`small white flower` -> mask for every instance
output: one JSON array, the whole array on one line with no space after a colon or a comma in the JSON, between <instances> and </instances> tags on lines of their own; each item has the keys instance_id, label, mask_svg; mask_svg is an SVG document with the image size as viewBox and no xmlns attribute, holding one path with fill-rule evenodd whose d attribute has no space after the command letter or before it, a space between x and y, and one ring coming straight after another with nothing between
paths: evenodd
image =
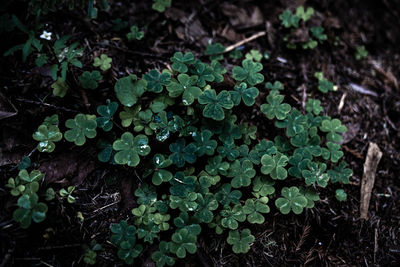
<instances>
[{"instance_id":1,"label":"small white flower","mask_svg":"<svg viewBox=\"0 0 400 267\"><path fill-rule=\"evenodd\" d=\"M48 40L51 40L51 37L52 33L50 32L48 32L44 30L42 34L41 33L40 38Z\"/></svg>"}]
</instances>

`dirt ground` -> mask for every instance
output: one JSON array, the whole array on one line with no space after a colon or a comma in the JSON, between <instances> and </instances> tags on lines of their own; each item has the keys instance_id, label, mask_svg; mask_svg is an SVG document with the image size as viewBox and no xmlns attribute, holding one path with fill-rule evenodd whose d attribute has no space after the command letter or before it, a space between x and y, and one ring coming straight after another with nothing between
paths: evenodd
<instances>
[{"instance_id":1,"label":"dirt ground","mask_svg":"<svg viewBox=\"0 0 400 267\"><path fill-rule=\"evenodd\" d=\"M18 110L16 115L0 120L0 266L82 266L82 244L88 244L93 237L104 246L98 257L97 266L121 266L113 247L108 242L110 224L128 217L135 203L132 193L137 184L133 178L136 174L98 162L95 147L87 146L72 149L68 143L61 142L54 153L44 155L34 150L30 158L46 173L46 184L58 189L72 184L77 186L78 201L72 206L58 200L50 204L47 219L42 223L33 225L27 230L23 230L11 219L15 201L4 186L9 177L15 177L17 165L22 157L30 154L37 144L31 137L44 117L56 113L65 119L79 112L95 113L95 108L113 94L112 86L121 74L154 68L165 68L175 51L191 51L200 58L210 40L230 46L260 31L266 31L266 35L244 45L244 50L255 49L269 52L271 59L263 61L265 81L279 80L286 85L284 93L291 103L301 108L304 92L320 99L327 114L341 119L348 129L343 144L346 159L354 173L345 189L348 195L348 201L339 202L332 198L337 187L332 186L322 191L321 200L315 207L298 216L281 214L276 210L266 215L266 223L252 227L256 240L248 254L238 256L219 242L221 238L211 230L204 230L200 239L198 252L176 265L188 266L400 266L400 90L398 82L400 75L400 1L378 0L298 1L294 0L258 1L190 1L172 0L172 7L163 13L154 12L149 1L112 1L110 12L99 12L99 18L91 22L87 21L79 10L72 12L63 9L42 16L42 20L53 33L61 36L69 34L85 48L85 53L81 60L84 66L92 64L92 54L106 52L113 60L113 69L104 78L111 82L102 84L99 93L87 92L77 88L70 90L64 99L51 96L51 77L47 68L37 68L32 58L23 64L20 55L0 58L0 111ZM317 12L314 21L325 28L329 41L312 50L287 50L278 16L287 8L294 8L300 4L313 7ZM360 187L367 150L371 142L378 144L383 155L376 172L376 179L370 202L368 221L360 218ZM110 21L117 17L146 27L146 36L142 41L130 43L110 30ZM328 79L338 85L338 91L324 95L316 90L317 82L313 76L316 71L322 71ZM1 38L3 49L22 42L19 34L5 33ZM151 259L152 248L148 248L134 266L152 266ZM356 47L364 44L369 54L367 59L355 60ZM22 18L26 11L14 6L13 13ZM80 211L85 219L82 224L76 215ZM78 75L72 70L70 74L75 81ZM228 72L234 66L227 65Z\"/></svg>"}]
</instances>

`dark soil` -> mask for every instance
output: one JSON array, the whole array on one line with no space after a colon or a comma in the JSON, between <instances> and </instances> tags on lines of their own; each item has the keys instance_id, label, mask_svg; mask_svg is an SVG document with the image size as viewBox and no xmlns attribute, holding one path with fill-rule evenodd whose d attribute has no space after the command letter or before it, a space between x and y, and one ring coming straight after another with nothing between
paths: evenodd
<instances>
[{"instance_id":1,"label":"dark soil","mask_svg":"<svg viewBox=\"0 0 400 267\"><path fill-rule=\"evenodd\" d=\"M270 59L263 62L266 81L279 80L285 84L287 99L301 110L304 93L321 100L327 114L340 118L349 130L344 139L345 158L355 172L346 188L348 200L340 203L333 198L336 187L332 185L322 192L320 202L299 216L281 214L274 208L266 217L266 223L251 228L256 240L248 254L239 256L232 253L231 247L222 245L222 238L211 231L204 230L197 253L178 264L188 266L385 266L400 266L400 260L400 105L400 89L397 81L400 76L400 1L374 0L297 1L293 0L269 1L189 1L173 0L173 7L160 14L151 9L151 1L113 1L109 12L99 11L99 18L90 22L85 19L85 11L61 9L41 16L51 33L61 36L69 34L84 47L83 69L92 69L93 56L106 52L113 60L113 69L104 78L99 91L83 91L76 81L82 69L72 69L68 74L71 88L64 98L53 97L50 86L52 81L47 68L37 68L32 58L23 64L20 54L0 58L1 82L0 111L19 110L16 115L0 120L0 266L69 266L84 265L82 245L95 239L104 246L96 261L98 266L124 265L117 259L114 247L108 243L110 224L129 217L131 208L136 206L133 193L140 179L134 171L98 163L94 141L87 146L73 148L69 142L58 142L56 152L49 154L33 152L30 159L47 174L45 182L56 190L76 184L78 200L73 206L57 199L50 203L47 218L43 223L33 225L27 230L22 230L12 219L15 201L4 186L9 177L15 177L20 159L33 151L36 145L31 135L46 116L56 113L64 121L79 112L95 114L95 107L114 97L112 86L119 77L153 68L165 68L175 51L191 51L198 56L202 56L209 40L228 46L265 29L268 35L245 44L245 52L253 48L270 52ZM318 12L315 21L325 28L329 41L313 50L287 50L278 16L287 8L294 8L301 4L313 7ZM376 143L383 153L377 172L367 220L360 219L360 185L366 153L370 142ZM142 41L127 43L123 33L112 32L110 20L120 18L145 27L146 36ZM324 95L318 91L314 72L321 71L339 87L336 92ZM27 25L33 18L26 15L25 2L15 1L7 12L17 14ZM6 33L1 39L4 49L23 42L25 37L16 33ZM143 253L135 265L151 266L152 247ZM368 59L357 61L354 56L356 48L364 44L369 54ZM369 91L355 91L350 84L356 84ZM77 216L79 211L85 219L82 224ZM342 98L344 108L337 109ZM335 36L339 41L334 45Z\"/></svg>"}]
</instances>

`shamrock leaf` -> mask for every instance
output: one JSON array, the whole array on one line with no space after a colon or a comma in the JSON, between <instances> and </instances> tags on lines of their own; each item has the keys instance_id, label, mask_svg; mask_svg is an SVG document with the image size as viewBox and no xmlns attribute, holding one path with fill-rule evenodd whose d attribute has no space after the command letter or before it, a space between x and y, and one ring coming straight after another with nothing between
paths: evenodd
<instances>
[{"instance_id":1,"label":"shamrock leaf","mask_svg":"<svg viewBox=\"0 0 400 267\"><path fill-rule=\"evenodd\" d=\"M205 167L205 170L211 175L217 175L219 174L226 175L227 171L228 170L230 165L229 164L228 162L222 162L223 157L219 155L211 158L208 158L208 163Z\"/></svg>"},{"instance_id":2,"label":"shamrock leaf","mask_svg":"<svg viewBox=\"0 0 400 267\"><path fill-rule=\"evenodd\" d=\"M97 123L97 126L101 128L105 131L107 132L111 130L113 126L112 119L112 118L116 111L118 107L118 106L117 102L111 102L107 99L107 105L102 105L97 107L97 111L100 116L102 116L96 119Z\"/></svg>"},{"instance_id":3,"label":"shamrock leaf","mask_svg":"<svg viewBox=\"0 0 400 267\"><path fill-rule=\"evenodd\" d=\"M222 65L221 63L216 60L213 60L211 63L212 70L213 70L212 74L214 77L214 82L220 83L220 82L224 81L223 73L224 75L227 71Z\"/></svg>"},{"instance_id":4,"label":"shamrock leaf","mask_svg":"<svg viewBox=\"0 0 400 267\"><path fill-rule=\"evenodd\" d=\"M195 162L196 160L196 156L195 154L197 149L196 145L192 143L186 146L185 145L185 140L181 138L182 139L178 139L176 143L171 143L169 146L170 151L173 152L170 156L170 158L175 165L180 168L184 166L186 161L187 162L191 164Z\"/></svg>"},{"instance_id":5,"label":"shamrock leaf","mask_svg":"<svg viewBox=\"0 0 400 267\"><path fill-rule=\"evenodd\" d=\"M189 70L188 69L187 65L190 65L194 63L195 61L194 56L191 52L187 52L184 56L182 52L176 52L173 57L170 58L170 59L173 63L171 66L173 70L181 73L185 73Z\"/></svg>"},{"instance_id":6,"label":"shamrock leaf","mask_svg":"<svg viewBox=\"0 0 400 267\"><path fill-rule=\"evenodd\" d=\"M349 182L349 178L353 175L353 171L351 169L347 168L347 164L345 161L341 161L338 165L339 166L335 166L334 169L330 170L328 170L328 174L333 184L339 182L344 184L348 184Z\"/></svg>"},{"instance_id":7,"label":"shamrock leaf","mask_svg":"<svg viewBox=\"0 0 400 267\"><path fill-rule=\"evenodd\" d=\"M284 12L280 14L279 19L281 20L281 24L286 28L295 27L293 28L298 28L299 25L298 24L300 20L300 17L296 15L293 15L290 10L285 10Z\"/></svg>"},{"instance_id":8,"label":"shamrock leaf","mask_svg":"<svg viewBox=\"0 0 400 267\"><path fill-rule=\"evenodd\" d=\"M251 182L251 178L255 177L256 172L253 167L253 165L250 160L243 160L241 163L239 160L235 160L231 165L228 171L228 177L233 177L232 181L231 182L232 187L236 188L249 186Z\"/></svg>"},{"instance_id":9,"label":"shamrock leaf","mask_svg":"<svg viewBox=\"0 0 400 267\"><path fill-rule=\"evenodd\" d=\"M257 126L253 125L249 125L248 123L243 123L245 124L241 124L240 127L244 144L249 145L251 144L251 140L256 140L257 138Z\"/></svg>"},{"instance_id":10,"label":"shamrock leaf","mask_svg":"<svg viewBox=\"0 0 400 267\"><path fill-rule=\"evenodd\" d=\"M135 235L137 231L135 227L131 225L128 225L126 221L122 221L118 224L113 224L110 231L114 234L111 237L110 241L119 247L117 254L119 258L123 260L128 264L132 264L134 259L134 258L138 257L141 252L143 248L140 244L136 244L136 237Z\"/></svg>"},{"instance_id":11,"label":"shamrock leaf","mask_svg":"<svg viewBox=\"0 0 400 267\"><path fill-rule=\"evenodd\" d=\"M274 186L275 182L268 179L264 177L256 177L253 183L253 195L256 197L263 197L274 194L275 190Z\"/></svg>"},{"instance_id":12,"label":"shamrock leaf","mask_svg":"<svg viewBox=\"0 0 400 267\"><path fill-rule=\"evenodd\" d=\"M217 150L219 154L223 158L227 157L228 160L233 161L238 157L239 157L240 153L238 150L236 145L232 142L233 143L224 143L224 145L217 148Z\"/></svg>"},{"instance_id":13,"label":"shamrock leaf","mask_svg":"<svg viewBox=\"0 0 400 267\"><path fill-rule=\"evenodd\" d=\"M145 243L146 242L153 243L153 239L159 236L160 228L152 221L147 224L148 225L143 225L139 227L137 231L138 233L138 238L143 239Z\"/></svg>"},{"instance_id":14,"label":"shamrock leaf","mask_svg":"<svg viewBox=\"0 0 400 267\"><path fill-rule=\"evenodd\" d=\"M21 228L26 229L30 226L32 220L37 223L42 222L46 217L46 213L48 209L47 205L38 201L38 197L36 193L29 194L25 194L20 197L17 202L18 207L13 213L13 217L15 221L20 223Z\"/></svg>"},{"instance_id":15,"label":"shamrock leaf","mask_svg":"<svg viewBox=\"0 0 400 267\"><path fill-rule=\"evenodd\" d=\"M167 159L161 154L158 154L154 155L153 160L154 172L152 177L152 181L154 185L159 185L163 182L166 182L171 180L173 176L172 173L164 169L168 167L172 164L172 162L168 157Z\"/></svg>"},{"instance_id":16,"label":"shamrock leaf","mask_svg":"<svg viewBox=\"0 0 400 267\"><path fill-rule=\"evenodd\" d=\"M253 60L257 62L260 62L263 57L263 56L260 52L260 51L252 49L253 50L249 50L251 51L245 54L245 58L248 59Z\"/></svg>"},{"instance_id":17,"label":"shamrock leaf","mask_svg":"<svg viewBox=\"0 0 400 267\"><path fill-rule=\"evenodd\" d=\"M196 244L197 240L197 236L189 233L187 229L178 229L172 236L172 241L170 244L170 252L176 254L178 258L185 258L186 256L186 252L193 254L195 253L197 249Z\"/></svg>"},{"instance_id":18,"label":"shamrock leaf","mask_svg":"<svg viewBox=\"0 0 400 267\"><path fill-rule=\"evenodd\" d=\"M302 132L306 129L307 123L307 117L301 114L297 109L293 108L292 110L286 118L282 121L276 121L275 124L278 128L286 128L286 134L288 137L292 137Z\"/></svg>"},{"instance_id":19,"label":"shamrock leaf","mask_svg":"<svg viewBox=\"0 0 400 267\"><path fill-rule=\"evenodd\" d=\"M325 173L326 168L326 164L324 163L308 162L308 171L307 169L302 171L302 175L305 179L306 186L307 185L314 185L316 181L316 183L320 186L325 188L329 180L329 177L327 173Z\"/></svg>"},{"instance_id":20,"label":"shamrock leaf","mask_svg":"<svg viewBox=\"0 0 400 267\"><path fill-rule=\"evenodd\" d=\"M335 196L337 200L343 202L341 201L345 201L347 200L347 196L346 192L342 189L337 189L335 192Z\"/></svg>"},{"instance_id":21,"label":"shamrock leaf","mask_svg":"<svg viewBox=\"0 0 400 267\"><path fill-rule=\"evenodd\" d=\"M182 172L177 172L175 175L174 179L170 180L171 185L172 185L169 190L171 194L175 196L184 197L193 192L197 183L197 179L196 176L187 176Z\"/></svg>"},{"instance_id":22,"label":"shamrock leaf","mask_svg":"<svg viewBox=\"0 0 400 267\"><path fill-rule=\"evenodd\" d=\"M234 230L236 231L231 230L227 239L228 244L232 245L232 248L233 252L238 254L241 253L247 253L250 249L250 244L255 241L255 237L252 235L250 230L246 228L247 229L243 229L241 232L238 230Z\"/></svg>"},{"instance_id":23,"label":"shamrock leaf","mask_svg":"<svg viewBox=\"0 0 400 267\"><path fill-rule=\"evenodd\" d=\"M151 205L156 202L157 198L157 193L155 192L155 188L146 184L142 184L134 193L137 198L138 196L137 203L140 204L147 205Z\"/></svg>"},{"instance_id":24,"label":"shamrock leaf","mask_svg":"<svg viewBox=\"0 0 400 267\"><path fill-rule=\"evenodd\" d=\"M197 76L198 77L197 84L200 87L204 87L206 86L206 82L213 82L215 78L213 74L213 68L207 64L203 63L198 60L197 60L193 67L194 67L191 72L193 74Z\"/></svg>"},{"instance_id":25,"label":"shamrock leaf","mask_svg":"<svg viewBox=\"0 0 400 267\"><path fill-rule=\"evenodd\" d=\"M308 187L305 189L302 187L300 187L299 190L300 194L304 195L307 200L307 203L306 208L313 208L315 205L314 201L319 201L320 199L318 193L314 188L310 187Z\"/></svg>"},{"instance_id":26,"label":"shamrock leaf","mask_svg":"<svg viewBox=\"0 0 400 267\"><path fill-rule=\"evenodd\" d=\"M312 111L315 115L319 115L323 110L324 109L320 106L321 102L320 100L309 98L306 103L306 111L311 113Z\"/></svg>"},{"instance_id":27,"label":"shamrock leaf","mask_svg":"<svg viewBox=\"0 0 400 267\"><path fill-rule=\"evenodd\" d=\"M244 222L246 219L246 215L243 210L243 208L240 204L236 204L234 207L226 206L225 206L223 210L221 210L220 214L222 217L221 224L223 227L228 228L233 230L237 229L239 225L238 222Z\"/></svg>"},{"instance_id":28,"label":"shamrock leaf","mask_svg":"<svg viewBox=\"0 0 400 267\"><path fill-rule=\"evenodd\" d=\"M271 93L266 97L268 104L262 104L261 107L261 111L265 114L268 119L274 119L275 117L279 120L284 120L287 116L291 109L291 107L289 104L285 103L282 104L284 97L285 96L273 93Z\"/></svg>"},{"instance_id":29,"label":"shamrock leaf","mask_svg":"<svg viewBox=\"0 0 400 267\"><path fill-rule=\"evenodd\" d=\"M113 159L113 155L115 154L112 147L112 143L111 142L100 139L97 143L97 147L102 150L98 153L98 158L100 162L110 162L111 164L115 164L114 160ZM110 161L111 159L111 163Z\"/></svg>"},{"instance_id":30,"label":"shamrock leaf","mask_svg":"<svg viewBox=\"0 0 400 267\"><path fill-rule=\"evenodd\" d=\"M94 60L93 66L98 67L103 71L105 71L111 68L111 65L112 59L110 58L105 54L101 54L100 57L95 57Z\"/></svg>"},{"instance_id":31,"label":"shamrock leaf","mask_svg":"<svg viewBox=\"0 0 400 267\"><path fill-rule=\"evenodd\" d=\"M289 188L288 187L284 187L281 192L283 196L277 199L276 198L275 204L280 210L282 214L287 214L291 211L292 211L296 214L300 214L307 205L307 199L301 194L300 193L298 188L293 186Z\"/></svg>"},{"instance_id":32,"label":"shamrock leaf","mask_svg":"<svg viewBox=\"0 0 400 267\"><path fill-rule=\"evenodd\" d=\"M326 93L329 91L333 91L334 89L334 84L330 82L327 79L323 78L319 80L318 88L321 92Z\"/></svg>"},{"instance_id":33,"label":"shamrock leaf","mask_svg":"<svg viewBox=\"0 0 400 267\"><path fill-rule=\"evenodd\" d=\"M216 43L214 44L210 44L206 47L205 54L206 55L210 56L211 61L223 59L222 55L221 54L225 51L225 47L220 43Z\"/></svg>"},{"instance_id":34,"label":"shamrock leaf","mask_svg":"<svg viewBox=\"0 0 400 267\"><path fill-rule=\"evenodd\" d=\"M65 96L68 89L68 85L63 81L61 77L58 77L56 82L52 83L51 88L53 88L53 95L63 98Z\"/></svg>"},{"instance_id":35,"label":"shamrock leaf","mask_svg":"<svg viewBox=\"0 0 400 267\"><path fill-rule=\"evenodd\" d=\"M296 152L289 158L289 164L292 165L288 170L289 175L299 178L303 177L302 176L302 171L306 169L307 169L308 163L310 162L310 158L304 157L302 153Z\"/></svg>"},{"instance_id":36,"label":"shamrock leaf","mask_svg":"<svg viewBox=\"0 0 400 267\"><path fill-rule=\"evenodd\" d=\"M169 243L165 241L161 241L159 244L159 251L154 252L152 255L152 259L156 264L157 267L162 267L166 265L171 266L173 266L175 263L175 259L168 255L170 251L170 243ZM170 1L172 0L168 0Z\"/></svg>"},{"instance_id":37,"label":"shamrock leaf","mask_svg":"<svg viewBox=\"0 0 400 267\"><path fill-rule=\"evenodd\" d=\"M327 141L329 141L338 143L342 140L342 136L339 134L347 131L347 130L346 126L342 125L340 120L338 119L328 120L330 119L325 119L324 121L323 119L321 126L320 125L320 130L327 133L326 138L327 136Z\"/></svg>"},{"instance_id":38,"label":"shamrock leaf","mask_svg":"<svg viewBox=\"0 0 400 267\"><path fill-rule=\"evenodd\" d=\"M139 31L139 29L137 25L134 25L130 27L130 32L126 34L128 41L132 41L136 39L136 40L140 40L144 37L144 33L143 31Z\"/></svg>"},{"instance_id":39,"label":"shamrock leaf","mask_svg":"<svg viewBox=\"0 0 400 267\"><path fill-rule=\"evenodd\" d=\"M264 216L260 213L269 213L270 209L267 205L268 199L267 197L262 197L259 199L247 199L244 206L243 207L243 213L248 214L247 218L248 222L253 224L257 223L258 224L262 224L265 220Z\"/></svg>"},{"instance_id":40,"label":"shamrock leaf","mask_svg":"<svg viewBox=\"0 0 400 267\"><path fill-rule=\"evenodd\" d=\"M296 10L296 16L297 16L301 19L305 21L308 21L314 14L314 9L312 7L308 7L305 11L303 6L298 6Z\"/></svg>"},{"instance_id":41,"label":"shamrock leaf","mask_svg":"<svg viewBox=\"0 0 400 267\"><path fill-rule=\"evenodd\" d=\"M203 171L201 171L199 175L199 183L202 188L203 189L211 187L212 185L216 185L220 180L220 176L216 175L213 176L208 174L207 172Z\"/></svg>"},{"instance_id":42,"label":"shamrock leaf","mask_svg":"<svg viewBox=\"0 0 400 267\"><path fill-rule=\"evenodd\" d=\"M234 105L232 101L231 97L228 91L223 90L217 95L214 89L206 89L203 94L199 96L198 100L201 105L206 105L203 110L203 116L209 118L219 121L223 120L225 117L224 109L231 109Z\"/></svg>"},{"instance_id":43,"label":"shamrock leaf","mask_svg":"<svg viewBox=\"0 0 400 267\"><path fill-rule=\"evenodd\" d=\"M242 67L238 66L235 66L232 71L233 75L233 78L237 81L243 81L247 83L252 86L263 82L264 81L264 77L263 75L259 73L263 68L262 64L257 62L256 63L249 59L245 59L242 63Z\"/></svg>"},{"instance_id":44,"label":"shamrock leaf","mask_svg":"<svg viewBox=\"0 0 400 267\"><path fill-rule=\"evenodd\" d=\"M129 76L121 78L117 81L114 87L117 97L121 104L125 106L130 107L137 103L138 100L142 95L145 91L147 83L146 80L138 80L136 75L129 75Z\"/></svg>"},{"instance_id":45,"label":"shamrock leaf","mask_svg":"<svg viewBox=\"0 0 400 267\"><path fill-rule=\"evenodd\" d=\"M94 138L96 135L96 131L97 123L95 117L96 116L81 114L77 114L74 119L68 119L65 124L67 128L71 128L65 132L64 136L67 141L72 142L79 146L83 145L86 141L86 137L89 138Z\"/></svg>"},{"instance_id":46,"label":"shamrock leaf","mask_svg":"<svg viewBox=\"0 0 400 267\"><path fill-rule=\"evenodd\" d=\"M310 30L311 34L319 41L322 42L326 40L327 40L327 35L322 32L324 32L324 28L322 27L311 27Z\"/></svg>"},{"instance_id":47,"label":"shamrock leaf","mask_svg":"<svg viewBox=\"0 0 400 267\"><path fill-rule=\"evenodd\" d=\"M161 73L157 70L156 69L152 69L147 73L143 75L143 77L147 82L147 87L148 91L156 93L161 93L163 89L163 87L168 85L169 84L171 80L171 76L169 73L165 72Z\"/></svg>"},{"instance_id":48,"label":"shamrock leaf","mask_svg":"<svg viewBox=\"0 0 400 267\"><path fill-rule=\"evenodd\" d=\"M331 162L336 163L340 160L339 159L343 157L344 153L341 151L340 150L340 145L332 142L327 142L326 144L328 148L323 155L324 159L328 160L330 157Z\"/></svg>"},{"instance_id":49,"label":"shamrock leaf","mask_svg":"<svg viewBox=\"0 0 400 267\"><path fill-rule=\"evenodd\" d=\"M266 88L272 91L276 91L283 90L284 88L283 84L279 81L276 81L272 84L271 82L267 82L265 85L265 89Z\"/></svg>"},{"instance_id":50,"label":"shamrock leaf","mask_svg":"<svg viewBox=\"0 0 400 267\"><path fill-rule=\"evenodd\" d=\"M275 179L282 180L286 179L287 175L287 171L284 167L286 166L288 161L288 157L283 154L278 152L276 155L272 156L265 154L261 159L262 166L260 171L264 174L270 174L271 178Z\"/></svg>"},{"instance_id":51,"label":"shamrock leaf","mask_svg":"<svg viewBox=\"0 0 400 267\"><path fill-rule=\"evenodd\" d=\"M175 115L172 120L168 121L168 117L167 112L163 111L156 115L155 118L156 123L151 123L150 126L151 129L155 130L156 134L156 139L161 142L163 142L167 139L169 138L170 134L176 132L182 128L184 122L182 120L179 116Z\"/></svg>"},{"instance_id":52,"label":"shamrock leaf","mask_svg":"<svg viewBox=\"0 0 400 267\"><path fill-rule=\"evenodd\" d=\"M364 58L367 58L368 56L368 52L363 44L362 46L358 46L356 50L355 56L356 60L360 60Z\"/></svg>"},{"instance_id":53,"label":"shamrock leaf","mask_svg":"<svg viewBox=\"0 0 400 267\"><path fill-rule=\"evenodd\" d=\"M144 157L150 153L150 147L148 144L148 138L144 135L138 135L135 137L129 132L124 132L119 140L114 141L113 145L113 149L117 151L114 157L115 162L118 164L126 164L131 167L134 167L138 165L140 161L139 155Z\"/></svg>"},{"instance_id":54,"label":"shamrock leaf","mask_svg":"<svg viewBox=\"0 0 400 267\"><path fill-rule=\"evenodd\" d=\"M90 71L85 71L79 78L79 80L83 88L88 89L96 89L98 86L98 81L99 81L103 78L99 71L95 71L89 72Z\"/></svg>"},{"instance_id":55,"label":"shamrock leaf","mask_svg":"<svg viewBox=\"0 0 400 267\"><path fill-rule=\"evenodd\" d=\"M38 127L37 131L33 134L33 139L37 141L39 141L39 143L37 147L40 152L47 152L49 153L55 150L55 146L54 142L59 142L62 138L62 134L57 126L53 125L47 125L43 124Z\"/></svg>"},{"instance_id":56,"label":"shamrock leaf","mask_svg":"<svg viewBox=\"0 0 400 267\"><path fill-rule=\"evenodd\" d=\"M237 190L235 190L231 191L231 184L227 183L224 183L219 190L215 195L216 199L224 206L231 204L229 203L238 204L240 203L240 199L242 195L241 191Z\"/></svg>"},{"instance_id":57,"label":"shamrock leaf","mask_svg":"<svg viewBox=\"0 0 400 267\"><path fill-rule=\"evenodd\" d=\"M177 78L177 80L173 79L166 88L167 88L170 97L174 97L174 98L179 96L183 93L182 97L182 101L184 105L191 105L194 101L196 99L202 94L202 90L199 87L195 86L198 79L198 76L190 76L186 74L179 74Z\"/></svg>"},{"instance_id":58,"label":"shamrock leaf","mask_svg":"<svg viewBox=\"0 0 400 267\"><path fill-rule=\"evenodd\" d=\"M193 139L195 140L195 144L197 148L196 152L197 156L202 156L206 154L206 155L210 156L214 154L214 151L217 146L217 141L213 140L210 140L213 134L210 130L204 130L200 132L193 133Z\"/></svg>"},{"instance_id":59,"label":"shamrock leaf","mask_svg":"<svg viewBox=\"0 0 400 267\"><path fill-rule=\"evenodd\" d=\"M233 102L236 107L240 104L241 100L243 100L243 103L247 106L251 106L254 104L255 100L259 93L258 89L254 87L247 88L247 84L245 83L240 83L239 85L235 85L234 90L236 91L231 91L229 92L231 96Z\"/></svg>"},{"instance_id":60,"label":"shamrock leaf","mask_svg":"<svg viewBox=\"0 0 400 267\"><path fill-rule=\"evenodd\" d=\"M212 211L216 210L218 207L218 203L213 194L209 193L204 195L200 194L199 193L196 201L198 204L197 210L195 214L199 221L200 222L206 223L210 223L214 217Z\"/></svg>"}]
</instances>

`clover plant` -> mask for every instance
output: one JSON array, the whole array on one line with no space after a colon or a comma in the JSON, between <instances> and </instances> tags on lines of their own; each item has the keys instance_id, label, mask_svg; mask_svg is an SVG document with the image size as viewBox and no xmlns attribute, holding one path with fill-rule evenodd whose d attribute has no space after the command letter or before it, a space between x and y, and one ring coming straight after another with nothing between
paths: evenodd
<instances>
[{"instance_id":1,"label":"clover plant","mask_svg":"<svg viewBox=\"0 0 400 267\"><path fill-rule=\"evenodd\" d=\"M144 33L143 31L139 31L139 29L137 25L134 25L130 27L130 32L126 34L126 36L129 42L130 41L136 40L140 40L144 37Z\"/></svg>"},{"instance_id":2,"label":"clover plant","mask_svg":"<svg viewBox=\"0 0 400 267\"><path fill-rule=\"evenodd\" d=\"M157 11L161 13L165 11L165 9L171 7L172 0L153 0L152 9Z\"/></svg>"},{"instance_id":3,"label":"clover plant","mask_svg":"<svg viewBox=\"0 0 400 267\"><path fill-rule=\"evenodd\" d=\"M88 89L96 89L98 86L98 80L99 82L102 78L102 76L99 71L95 71L89 72L90 71L85 71L79 78L79 80L83 88Z\"/></svg>"},{"instance_id":4,"label":"clover plant","mask_svg":"<svg viewBox=\"0 0 400 267\"><path fill-rule=\"evenodd\" d=\"M100 57L95 57L94 60L93 66L98 67L103 71L105 71L111 68L111 65L112 59L110 58L105 54L101 54Z\"/></svg>"},{"instance_id":5,"label":"clover plant","mask_svg":"<svg viewBox=\"0 0 400 267\"><path fill-rule=\"evenodd\" d=\"M60 196L64 198L67 198L68 203L73 204L71 203L75 203L76 199L72 194L75 189L75 187L74 186L70 186L66 189L62 188L59 192Z\"/></svg>"},{"instance_id":6,"label":"clover plant","mask_svg":"<svg viewBox=\"0 0 400 267\"><path fill-rule=\"evenodd\" d=\"M364 59L368 57L368 52L363 44L362 46L358 46L356 50L355 55L356 60L359 60Z\"/></svg>"}]
</instances>

